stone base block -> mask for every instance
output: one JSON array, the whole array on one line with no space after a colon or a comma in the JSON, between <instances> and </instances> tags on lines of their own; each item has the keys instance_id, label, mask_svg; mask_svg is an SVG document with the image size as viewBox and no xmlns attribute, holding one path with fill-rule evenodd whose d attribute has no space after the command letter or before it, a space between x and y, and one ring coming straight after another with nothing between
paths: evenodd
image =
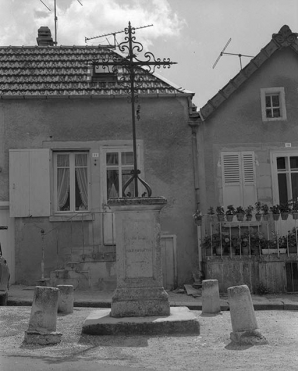
<instances>
[{"instance_id":1,"label":"stone base block","mask_svg":"<svg viewBox=\"0 0 298 371\"><path fill-rule=\"evenodd\" d=\"M255 330L238 332L231 332L230 337L232 341L241 345L261 345L268 344L266 338L262 335L258 329Z\"/></svg>"},{"instance_id":2,"label":"stone base block","mask_svg":"<svg viewBox=\"0 0 298 371\"><path fill-rule=\"evenodd\" d=\"M144 287L146 288L118 288L116 289L112 298L111 309L111 317L134 317L157 316L169 316L170 312L170 305L168 295L164 289L159 287L155 288L150 287L150 288Z\"/></svg>"},{"instance_id":3,"label":"stone base block","mask_svg":"<svg viewBox=\"0 0 298 371\"><path fill-rule=\"evenodd\" d=\"M176 334L200 334L200 327L198 319L195 316L187 307L172 307L170 310L170 315L163 317L157 316L114 318L110 316L110 309L101 309L93 311L86 319L83 325L82 332L87 334L96 335L153 335Z\"/></svg>"},{"instance_id":4,"label":"stone base block","mask_svg":"<svg viewBox=\"0 0 298 371\"><path fill-rule=\"evenodd\" d=\"M24 342L28 344L47 345L53 345L61 342L62 333L56 332L44 333L40 333L36 331L25 331L25 335Z\"/></svg>"}]
</instances>

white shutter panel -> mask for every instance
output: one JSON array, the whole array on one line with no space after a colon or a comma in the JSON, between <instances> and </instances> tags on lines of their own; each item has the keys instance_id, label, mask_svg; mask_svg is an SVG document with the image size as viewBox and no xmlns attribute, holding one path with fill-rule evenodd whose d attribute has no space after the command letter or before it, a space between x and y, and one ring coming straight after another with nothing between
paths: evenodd
<instances>
[{"instance_id":1,"label":"white shutter panel","mask_svg":"<svg viewBox=\"0 0 298 371\"><path fill-rule=\"evenodd\" d=\"M245 206L254 205L256 201L256 178L255 163L254 152L242 152L241 155L242 168L243 186L243 205Z\"/></svg>"},{"instance_id":2,"label":"white shutter panel","mask_svg":"<svg viewBox=\"0 0 298 371\"><path fill-rule=\"evenodd\" d=\"M240 164L241 158L240 153L235 152L231 153L226 152L222 154L221 162L222 164L222 168L223 190L223 205L226 209L226 207L231 204L236 207L242 204L241 199L242 201L241 192L241 177Z\"/></svg>"},{"instance_id":3,"label":"white shutter panel","mask_svg":"<svg viewBox=\"0 0 298 371\"><path fill-rule=\"evenodd\" d=\"M10 150L9 166L10 198L10 217L46 216L50 216L50 180L49 157L49 149L27 149L25 150Z\"/></svg>"},{"instance_id":4,"label":"white shutter panel","mask_svg":"<svg viewBox=\"0 0 298 371\"><path fill-rule=\"evenodd\" d=\"M24 217L30 215L30 175L30 158L28 150L9 150L9 187L10 209L10 217Z\"/></svg>"}]
</instances>

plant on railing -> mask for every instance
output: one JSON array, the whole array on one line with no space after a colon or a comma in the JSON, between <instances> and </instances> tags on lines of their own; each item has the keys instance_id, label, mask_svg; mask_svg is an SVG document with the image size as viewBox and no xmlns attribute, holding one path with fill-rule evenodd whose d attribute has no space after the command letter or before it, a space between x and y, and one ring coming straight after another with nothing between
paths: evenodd
<instances>
[{"instance_id":1,"label":"plant on railing","mask_svg":"<svg viewBox=\"0 0 298 371\"><path fill-rule=\"evenodd\" d=\"M273 217L273 218L276 222L279 218L280 216L280 205L277 204L272 206L271 205L270 209L272 213Z\"/></svg>"},{"instance_id":2,"label":"plant on railing","mask_svg":"<svg viewBox=\"0 0 298 371\"><path fill-rule=\"evenodd\" d=\"M262 208L261 210L262 205L260 201L257 201L255 204L255 208L256 212L255 216L257 221L260 221L261 219L261 212Z\"/></svg>"},{"instance_id":3,"label":"plant on railing","mask_svg":"<svg viewBox=\"0 0 298 371\"><path fill-rule=\"evenodd\" d=\"M291 207L291 211L293 219L296 220L298 219L298 200L297 198L294 200L289 200L288 203L289 203Z\"/></svg>"},{"instance_id":4,"label":"plant on railing","mask_svg":"<svg viewBox=\"0 0 298 371\"><path fill-rule=\"evenodd\" d=\"M225 212L224 211L224 207L222 206L217 206L216 209L216 213L219 221L222 221L220 222L224 221L224 216Z\"/></svg>"},{"instance_id":5,"label":"plant on railing","mask_svg":"<svg viewBox=\"0 0 298 371\"><path fill-rule=\"evenodd\" d=\"M236 209L236 214L238 222L239 221L243 221L245 213L245 211L243 207L242 206L238 206Z\"/></svg>"},{"instance_id":6,"label":"plant on railing","mask_svg":"<svg viewBox=\"0 0 298 371\"><path fill-rule=\"evenodd\" d=\"M288 216L291 210L289 202L285 202L287 203L281 203L279 206L281 215L281 219L283 220L287 220L288 218Z\"/></svg>"},{"instance_id":7,"label":"plant on railing","mask_svg":"<svg viewBox=\"0 0 298 371\"><path fill-rule=\"evenodd\" d=\"M233 218L235 214L235 209L233 205L228 205L227 208L226 214L226 218L228 222L232 222Z\"/></svg>"},{"instance_id":8,"label":"plant on railing","mask_svg":"<svg viewBox=\"0 0 298 371\"><path fill-rule=\"evenodd\" d=\"M269 208L267 204L263 203L261 206L261 210L262 212L263 218L265 221L269 220Z\"/></svg>"},{"instance_id":9,"label":"plant on railing","mask_svg":"<svg viewBox=\"0 0 298 371\"><path fill-rule=\"evenodd\" d=\"M194 221L197 226L201 226L202 224L202 220L203 216L200 210L197 210L193 215L193 217Z\"/></svg>"},{"instance_id":10,"label":"plant on railing","mask_svg":"<svg viewBox=\"0 0 298 371\"><path fill-rule=\"evenodd\" d=\"M251 205L249 205L245 210L246 219L247 221L251 221L252 219L252 212L254 209L255 208Z\"/></svg>"}]
</instances>

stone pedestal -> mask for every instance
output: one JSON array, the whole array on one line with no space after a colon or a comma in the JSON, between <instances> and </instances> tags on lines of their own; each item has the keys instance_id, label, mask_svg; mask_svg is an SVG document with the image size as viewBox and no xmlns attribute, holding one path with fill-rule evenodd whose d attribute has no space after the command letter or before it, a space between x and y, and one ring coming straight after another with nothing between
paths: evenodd
<instances>
[{"instance_id":1,"label":"stone pedestal","mask_svg":"<svg viewBox=\"0 0 298 371\"><path fill-rule=\"evenodd\" d=\"M117 287L112 298L111 313L111 317L132 317L155 316L168 316L170 313L170 306L167 294L163 287L160 241L160 211L166 204L166 199L162 197L156 198L127 198L109 199L108 204L115 214L116 226L116 245L117 267Z\"/></svg>"},{"instance_id":2,"label":"stone pedestal","mask_svg":"<svg viewBox=\"0 0 298 371\"><path fill-rule=\"evenodd\" d=\"M58 312L64 314L68 314L73 313L74 297L74 290L73 285L58 285L57 287L59 290L58 310Z\"/></svg>"},{"instance_id":3,"label":"stone pedestal","mask_svg":"<svg viewBox=\"0 0 298 371\"><path fill-rule=\"evenodd\" d=\"M241 285L228 288L228 299L230 308L230 312L232 327L233 332L230 335L230 339L235 342L246 345L248 344L252 345L263 344L267 344L266 340L259 331L255 314L252 300L251 295L249 289L247 285Z\"/></svg>"},{"instance_id":4,"label":"stone pedestal","mask_svg":"<svg viewBox=\"0 0 298 371\"><path fill-rule=\"evenodd\" d=\"M40 286L36 286L31 311L28 330L25 333L25 337L24 341L29 344L36 344L43 345L56 344L60 342L62 334L57 332L56 331L57 313L59 292L58 288Z\"/></svg>"},{"instance_id":5,"label":"stone pedestal","mask_svg":"<svg viewBox=\"0 0 298 371\"><path fill-rule=\"evenodd\" d=\"M210 279L208 280L203 280L202 283L202 313L207 314L216 314L220 312L220 302L219 291L218 280L214 279Z\"/></svg>"}]
</instances>

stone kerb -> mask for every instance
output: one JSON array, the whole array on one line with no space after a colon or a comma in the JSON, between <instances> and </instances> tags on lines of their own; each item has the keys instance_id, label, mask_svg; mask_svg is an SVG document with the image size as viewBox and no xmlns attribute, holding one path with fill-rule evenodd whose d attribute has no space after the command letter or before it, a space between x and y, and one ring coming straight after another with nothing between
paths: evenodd
<instances>
[{"instance_id":1,"label":"stone kerb","mask_svg":"<svg viewBox=\"0 0 298 371\"><path fill-rule=\"evenodd\" d=\"M220 311L220 302L219 289L218 280L214 279L209 279L207 280L203 280L202 283L202 313L205 314L218 314Z\"/></svg>"},{"instance_id":2,"label":"stone kerb","mask_svg":"<svg viewBox=\"0 0 298 371\"><path fill-rule=\"evenodd\" d=\"M57 287L59 290L58 308L58 312L64 314L68 314L73 313L74 297L74 289L73 285L58 285Z\"/></svg>"},{"instance_id":3,"label":"stone kerb","mask_svg":"<svg viewBox=\"0 0 298 371\"><path fill-rule=\"evenodd\" d=\"M167 316L170 312L170 308L168 296L163 286L160 240L160 211L166 204L166 199L162 197L156 197L152 198L121 198L108 200L108 205L115 214L116 233L117 269L117 287L112 298L111 313L111 317L131 317L156 316L160 315Z\"/></svg>"},{"instance_id":4,"label":"stone kerb","mask_svg":"<svg viewBox=\"0 0 298 371\"><path fill-rule=\"evenodd\" d=\"M230 339L234 342L241 344L249 344L253 345L268 344L265 338L259 331L252 300L251 296L250 291L247 285L241 285L228 288L228 298L230 309L231 322L233 331L230 335Z\"/></svg>"},{"instance_id":5,"label":"stone kerb","mask_svg":"<svg viewBox=\"0 0 298 371\"><path fill-rule=\"evenodd\" d=\"M62 334L56 331L57 314L59 293L59 289L57 288L41 286L36 286L31 311L28 330L25 333L24 342L30 344L38 344L43 345L56 344L60 342Z\"/></svg>"}]
</instances>

